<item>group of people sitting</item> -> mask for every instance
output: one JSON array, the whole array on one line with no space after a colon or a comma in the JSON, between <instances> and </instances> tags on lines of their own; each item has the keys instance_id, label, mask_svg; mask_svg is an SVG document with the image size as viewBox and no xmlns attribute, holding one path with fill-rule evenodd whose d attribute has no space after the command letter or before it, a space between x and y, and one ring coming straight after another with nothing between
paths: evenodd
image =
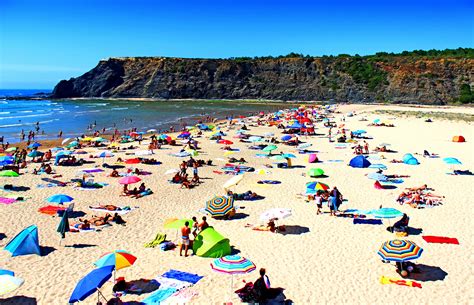
<instances>
[{"instance_id":1,"label":"group of people sitting","mask_svg":"<svg viewBox=\"0 0 474 305\"><path fill-rule=\"evenodd\" d=\"M37 175L43 173L49 174L53 173L53 172L52 168L50 164L42 163L39 169L35 169L33 170L33 174Z\"/></svg>"},{"instance_id":2,"label":"group of people sitting","mask_svg":"<svg viewBox=\"0 0 474 305\"><path fill-rule=\"evenodd\" d=\"M94 226L98 227L111 224L111 222L122 225L124 225L127 223L123 219L118 213L114 213L114 216L108 213L104 216L94 216L94 215L89 219L83 219L79 218L79 223L72 225L73 228L79 230L87 230L91 229L91 225Z\"/></svg>"},{"instance_id":3,"label":"group of people sitting","mask_svg":"<svg viewBox=\"0 0 474 305\"><path fill-rule=\"evenodd\" d=\"M438 205L442 203L441 201L444 196L437 195L430 192L435 190L431 188L428 188L426 184L419 187L408 188L399 195L397 201L400 205L407 204L414 208L418 208L426 206L431 206Z\"/></svg>"},{"instance_id":4,"label":"group of people sitting","mask_svg":"<svg viewBox=\"0 0 474 305\"><path fill-rule=\"evenodd\" d=\"M255 200L264 199L264 197L253 192L249 190L243 193L233 193L232 191L228 191L227 194L228 197L232 197L235 200L240 200L251 201Z\"/></svg>"},{"instance_id":5,"label":"group of people sitting","mask_svg":"<svg viewBox=\"0 0 474 305\"><path fill-rule=\"evenodd\" d=\"M145 186L145 183L141 183L139 187L137 188L136 186L134 189L130 190L128 189L128 185L125 184L124 187L122 194L122 196L129 196L136 199L152 194L153 194L153 191Z\"/></svg>"},{"instance_id":6,"label":"group of people sitting","mask_svg":"<svg viewBox=\"0 0 474 305\"><path fill-rule=\"evenodd\" d=\"M66 158L61 159L58 163L59 166L73 166L82 165L84 162L84 160L82 159L77 160L75 156L69 157L71 156L67 156Z\"/></svg>"}]
</instances>

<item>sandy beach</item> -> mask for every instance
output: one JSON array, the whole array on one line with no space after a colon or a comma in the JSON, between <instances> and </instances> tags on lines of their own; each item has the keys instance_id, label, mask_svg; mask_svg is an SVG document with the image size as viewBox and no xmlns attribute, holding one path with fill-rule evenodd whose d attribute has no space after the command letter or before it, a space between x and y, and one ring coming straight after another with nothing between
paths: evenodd
<instances>
[{"instance_id":1,"label":"sandy beach","mask_svg":"<svg viewBox=\"0 0 474 305\"><path fill-rule=\"evenodd\" d=\"M453 157L462 161L461 169L474 170L474 128L471 122L434 119L430 124L415 116L396 116L395 111L446 112L474 115L474 108L450 108L368 105L340 105L333 121L349 130L364 129L373 139L367 140L372 151L380 142L390 143L395 153L371 153L372 163L382 163L388 167L384 175L409 175L390 189L379 190L374 188L374 181L364 176L375 169L349 167L348 163L355 156L349 142L345 148L327 140L328 128L316 123L316 136L301 136L300 141L313 144L310 149L316 150L320 163L308 164L306 154L299 154L295 147L279 144L275 152L294 153L293 168L265 168L264 164L273 164L274 160L255 156L261 151L247 149L251 144L239 142L235 137L238 126L228 128L224 122L221 129L228 134L224 137L234 142L231 146L241 150L230 156L247 160L246 166L254 167L258 171L245 173L242 182L232 189L236 194L251 190L266 198L254 201L237 201L237 218L229 220L215 220L208 216L209 224L229 240L235 252L255 263L257 270L247 274L234 276L232 291L244 286L243 280L255 281L258 277L258 268L266 268L272 287L283 287L287 299L300 304L472 304L474 298L473 245L471 205L474 201L472 176L447 175L453 169L441 160L446 157ZM13 193L27 200L7 205L0 203L0 246L5 246L9 240L25 228L33 224L38 226L40 244L48 254L12 257L7 251L0 251L0 268L14 271L16 276L26 280L20 288L0 297L0 304L66 304L78 281L95 267L93 263L105 253L119 249L127 250L138 258L134 265L117 271L117 275L129 281L154 278L171 269L197 274L204 277L188 290L197 294L188 304L222 304L229 300L231 276L212 271L210 264L213 259L196 256L180 257L178 250L162 251L158 248L145 248L144 244L152 240L157 233L166 233L168 240L176 241L176 231L164 229L165 219L203 217L199 211L214 195L225 195L223 185L232 175L218 174L227 159L221 145L209 139L210 132L204 132L199 140L200 152L196 159L213 160L213 166L199 167L199 175L204 182L192 189L184 189L167 181L173 177L164 173L171 169L178 169L181 162L188 159L169 155L180 151L181 147L165 145L150 156L160 161L160 165L125 165L152 173L141 178L154 194L138 199L120 196L122 189L117 178L109 177L110 169L94 174L94 181L107 184L102 189L80 190L71 185L64 187L38 187L46 175L32 175L38 164L29 164L20 177L12 178L0 177L0 185L28 186L28 191ZM339 210L353 209L372 210L380 207L395 208L410 216L409 226L419 232L403 238L414 242L425 250L416 263L422 265L423 273L414 280L422 284L422 289L392 284L383 286L380 282L380 276L401 279L393 264L383 263L377 253L383 242L396 239L396 235L384 229L396 220L383 220L383 225L355 225L350 217L330 217L328 207L324 204L323 215L317 215L315 203L305 201L305 183L316 180L337 187L346 200ZM95 232L68 233L62 241L56 230L61 217L39 214L38 209L48 204L45 199L59 192L74 197L74 210L86 213L86 217L102 214L90 210L89 206L104 204L134 207L132 211L122 216L127 223L123 226L114 224ZM406 188L424 184L434 189L433 193L444 196L442 205L420 209L396 203L397 196ZM290 208L293 216L277 222L287 227L286 234L252 230L246 224L259 225L259 215L270 208ZM101 167L103 159L94 158L95 163L76 167L53 167L63 183L75 178L81 168ZM283 131L273 126L248 126L248 134L261 136L272 131L279 140ZM455 237L460 245L428 243L421 238L425 235ZM135 157L125 153L145 149L150 141L146 140L134 151L114 152L114 157L105 159L105 163L112 164L119 158L126 159ZM405 153L413 153L420 163L416 166L388 162L393 159L401 159ZM310 168L322 168L327 176L318 180L305 175ZM392 122L396 127L367 126L376 118ZM142 301L151 293L139 295L125 294L123 301ZM111 298L113 282L109 281L100 290L106 298ZM453 143L451 139L459 134L465 137L466 143ZM438 154L440 158L426 158L422 156L424 150ZM97 296L92 294L82 304L96 304ZM279 180L281 184L257 184L258 180ZM391 110L391 114L374 114L374 110ZM81 156L97 153L97 148L84 148L89 153ZM239 298L233 293L231 303L240 304ZM2 197L14 192L0 191ZM268 171L262 175L257 173L260 168ZM346 116L350 112L356 112L353 117ZM70 224L78 220L71 218Z\"/></svg>"}]
</instances>

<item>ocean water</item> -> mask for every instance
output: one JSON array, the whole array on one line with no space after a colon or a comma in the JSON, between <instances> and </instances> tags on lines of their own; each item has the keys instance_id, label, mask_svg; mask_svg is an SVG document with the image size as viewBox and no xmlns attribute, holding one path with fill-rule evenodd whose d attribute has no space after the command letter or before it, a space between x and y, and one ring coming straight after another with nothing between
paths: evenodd
<instances>
[{"instance_id":1,"label":"ocean water","mask_svg":"<svg viewBox=\"0 0 474 305\"><path fill-rule=\"evenodd\" d=\"M12 100L0 99L0 136L4 136L6 141L15 142L19 141L19 135L22 129L26 133L30 130L34 130L38 121L40 128L39 136L35 139L51 139L57 137L58 131L63 130L63 137L72 137L91 132L87 129L90 124L96 124L95 130L100 130L104 128L109 132L113 132L114 126L120 130L129 129L136 126L141 132L151 128L165 130L172 126L179 129L182 124L189 125L194 125L202 118L208 116L215 118L225 118L229 115L235 116L242 115L252 115L262 111L273 111L290 106L278 104L258 103L248 103L241 101L204 101L200 100L192 101L172 101L140 102L128 100L113 101L96 99L86 100Z\"/></svg>"}]
</instances>

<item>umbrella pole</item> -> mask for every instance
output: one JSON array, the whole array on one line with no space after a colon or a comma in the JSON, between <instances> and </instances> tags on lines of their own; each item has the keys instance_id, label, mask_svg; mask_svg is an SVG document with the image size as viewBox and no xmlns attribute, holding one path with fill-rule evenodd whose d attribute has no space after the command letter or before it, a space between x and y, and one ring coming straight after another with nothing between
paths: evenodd
<instances>
[{"instance_id":1,"label":"umbrella pole","mask_svg":"<svg viewBox=\"0 0 474 305\"><path fill-rule=\"evenodd\" d=\"M231 284L230 288L229 301L232 301L232 295L233 281L233 274L231 274Z\"/></svg>"}]
</instances>

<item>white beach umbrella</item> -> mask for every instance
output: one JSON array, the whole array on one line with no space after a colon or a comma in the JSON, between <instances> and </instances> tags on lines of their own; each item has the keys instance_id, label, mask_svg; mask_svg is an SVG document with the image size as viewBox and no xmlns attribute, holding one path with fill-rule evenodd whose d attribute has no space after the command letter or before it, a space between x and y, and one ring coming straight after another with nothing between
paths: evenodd
<instances>
[{"instance_id":1,"label":"white beach umbrella","mask_svg":"<svg viewBox=\"0 0 474 305\"><path fill-rule=\"evenodd\" d=\"M137 156L141 156L152 155L153 153L149 150L143 150L139 151L136 151L135 154Z\"/></svg>"},{"instance_id":2,"label":"white beach umbrella","mask_svg":"<svg viewBox=\"0 0 474 305\"><path fill-rule=\"evenodd\" d=\"M245 175L235 175L235 176L231 178L223 185L224 189L227 189L238 184L239 183L243 180L243 176Z\"/></svg>"},{"instance_id":3,"label":"white beach umbrella","mask_svg":"<svg viewBox=\"0 0 474 305\"><path fill-rule=\"evenodd\" d=\"M71 140L71 138L67 138L65 139L61 142L62 144L63 145L69 141Z\"/></svg>"}]
</instances>

